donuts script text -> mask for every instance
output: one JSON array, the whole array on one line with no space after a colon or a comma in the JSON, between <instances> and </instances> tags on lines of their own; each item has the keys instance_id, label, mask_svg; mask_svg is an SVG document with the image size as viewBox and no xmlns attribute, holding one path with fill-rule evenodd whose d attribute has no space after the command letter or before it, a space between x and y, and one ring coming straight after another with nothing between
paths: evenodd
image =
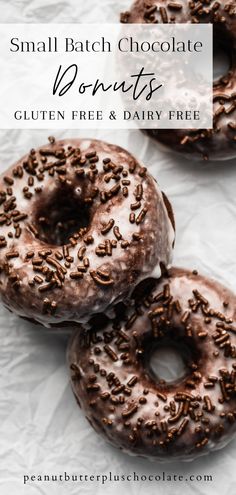
<instances>
[{"instance_id":1,"label":"donuts script text","mask_svg":"<svg viewBox=\"0 0 236 495\"><path fill-rule=\"evenodd\" d=\"M132 82L130 83L125 80L120 81L115 81L111 83L106 83L97 79L93 82L86 82L78 80L79 74L79 68L77 64L72 64L65 69L64 70L60 64L53 86L53 95L63 96L77 83L77 93L82 94L90 92L91 96L95 96L99 92L103 92L101 93L112 91L114 92L121 91L121 93L129 93L134 101L138 100L142 94L147 101L151 99L154 93L162 87L163 83L158 83L154 72L145 72L145 68L143 66L138 73L128 75Z\"/></svg>"}]
</instances>

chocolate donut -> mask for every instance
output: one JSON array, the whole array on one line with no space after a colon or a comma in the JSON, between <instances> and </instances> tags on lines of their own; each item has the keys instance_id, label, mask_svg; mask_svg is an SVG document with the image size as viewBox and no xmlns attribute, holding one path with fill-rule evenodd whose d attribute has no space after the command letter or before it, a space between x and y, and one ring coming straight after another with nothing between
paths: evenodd
<instances>
[{"instance_id":1,"label":"chocolate donut","mask_svg":"<svg viewBox=\"0 0 236 495\"><path fill-rule=\"evenodd\" d=\"M206 160L210 159L221 160L236 158L236 6L234 0L224 0L220 1L210 0L200 0L196 2L187 0L136 0L130 11L121 14L121 22L128 23L213 23L213 37L214 51L222 50L228 55L230 66L228 73L213 83L213 129L199 129L183 130L159 129L147 130L148 133L161 143L171 149L188 157Z\"/></svg>"},{"instance_id":2,"label":"chocolate donut","mask_svg":"<svg viewBox=\"0 0 236 495\"><path fill-rule=\"evenodd\" d=\"M10 168L0 177L0 293L3 304L15 313L46 325L56 325L68 322L86 322L94 313L105 312L110 304L120 300L137 282L154 272L160 277L161 269L170 263L174 234L174 220L170 204L146 169L130 154L120 147L95 140L77 139L57 141L51 138L49 144L29 153Z\"/></svg>"},{"instance_id":3,"label":"chocolate donut","mask_svg":"<svg viewBox=\"0 0 236 495\"><path fill-rule=\"evenodd\" d=\"M184 269L172 268L168 275L157 281L152 281L152 287L142 296L140 291L135 303L128 307L123 319L118 318L101 329L78 333L73 336L68 349L68 357L74 394L92 426L112 444L128 453L150 458L162 460L184 459L190 460L224 446L231 440L236 427L236 296L230 291L217 282ZM154 375L150 364L152 353L163 346L174 346L181 355L186 367L186 371L183 377L169 383Z\"/></svg>"}]
</instances>

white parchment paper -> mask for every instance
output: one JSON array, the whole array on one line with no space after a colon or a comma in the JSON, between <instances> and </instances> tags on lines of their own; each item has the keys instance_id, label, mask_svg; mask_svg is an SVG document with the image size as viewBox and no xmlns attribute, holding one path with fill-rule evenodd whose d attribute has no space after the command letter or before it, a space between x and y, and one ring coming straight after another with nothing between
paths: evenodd
<instances>
[{"instance_id":1,"label":"white parchment paper","mask_svg":"<svg viewBox=\"0 0 236 495\"><path fill-rule=\"evenodd\" d=\"M118 495L121 491L125 494L196 495L236 495L236 439L222 451L191 463L160 464L129 457L108 445L92 430L79 409L71 392L65 360L68 332L51 330L29 324L9 313L1 307L0 314L0 495L54 495L101 494ZM236 210L236 162L201 164L188 161L162 151L156 144L139 131L92 131L89 136L109 141L125 147L144 162L171 200L175 212L177 231L174 264L197 269L204 274L217 278L236 292L236 230L235 226ZM130 7L128 0L10 0L0 0L1 22L117 22L120 12ZM54 130L47 131L0 131L0 168L1 172L28 150L44 143ZM72 474L105 475L137 474L142 475L158 474L162 477L163 470L166 475L183 475L183 481L138 482L120 481L108 482L102 485L100 481L66 482L33 482L23 485L23 476ZM66 131L54 132L56 138L83 136L88 137L88 132ZM190 475L198 476L211 475L214 481L190 481Z\"/></svg>"}]
</instances>

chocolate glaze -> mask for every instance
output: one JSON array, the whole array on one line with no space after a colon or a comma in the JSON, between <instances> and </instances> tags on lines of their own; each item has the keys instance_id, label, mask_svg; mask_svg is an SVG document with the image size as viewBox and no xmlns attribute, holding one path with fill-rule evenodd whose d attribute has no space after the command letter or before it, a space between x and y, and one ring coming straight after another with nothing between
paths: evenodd
<instances>
[{"instance_id":1,"label":"chocolate glaze","mask_svg":"<svg viewBox=\"0 0 236 495\"><path fill-rule=\"evenodd\" d=\"M196 2L185 0L176 0L172 2L168 0L136 0L130 10L121 15L121 22L132 23L213 23L214 43L215 50L221 48L228 54L230 62L230 71L213 84L213 129L191 130L182 129L178 130L156 129L145 131L165 146L188 157L206 160L223 160L235 158L236 154L236 11L235 0L223 0L219 2L214 0L200 0Z\"/></svg>"},{"instance_id":2,"label":"chocolate glaze","mask_svg":"<svg viewBox=\"0 0 236 495\"><path fill-rule=\"evenodd\" d=\"M155 181L132 155L120 147L95 140L64 140L56 142L51 137L49 144L31 152L7 170L0 178L0 270L0 293L3 304L17 314L48 326L71 322L85 322L95 313L107 311L110 305L124 297L140 279L155 273L160 276L160 266L169 266L174 236L173 215Z\"/></svg>"},{"instance_id":3,"label":"chocolate glaze","mask_svg":"<svg viewBox=\"0 0 236 495\"><path fill-rule=\"evenodd\" d=\"M159 280L149 280L145 290L136 291L135 299L130 301L124 314L100 330L94 326L90 332L78 332L72 337L68 350L68 361L70 367L73 391L90 424L112 444L130 454L166 461L176 459L190 460L226 445L231 439L236 430L236 296L230 291L217 282L184 269L172 268L168 275ZM161 346L170 344L176 346L185 361L186 375L174 382L166 382L154 376L150 368L150 356L153 350Z\"/></svg>"}]
</instances>

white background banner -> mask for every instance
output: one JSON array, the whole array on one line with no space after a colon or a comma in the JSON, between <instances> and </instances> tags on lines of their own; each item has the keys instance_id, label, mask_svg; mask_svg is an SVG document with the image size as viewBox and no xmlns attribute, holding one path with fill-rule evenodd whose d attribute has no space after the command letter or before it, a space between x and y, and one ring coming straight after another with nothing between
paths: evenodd
<instances>
[{"instance_id":1,"label":"white background banner","mask_svg":"<svg viewBox=\"0 0 236 495\"><path fill-rule=\"evenodd\" d=\"M98 128L122 129L129 128L212 128L212 25L147 25L51 24L1 24L0 29L1 36L0 53L1 69L0 88L1 105L0 114L0 128L83 128L87 129Z\"/></svg>"}]
</instances>

